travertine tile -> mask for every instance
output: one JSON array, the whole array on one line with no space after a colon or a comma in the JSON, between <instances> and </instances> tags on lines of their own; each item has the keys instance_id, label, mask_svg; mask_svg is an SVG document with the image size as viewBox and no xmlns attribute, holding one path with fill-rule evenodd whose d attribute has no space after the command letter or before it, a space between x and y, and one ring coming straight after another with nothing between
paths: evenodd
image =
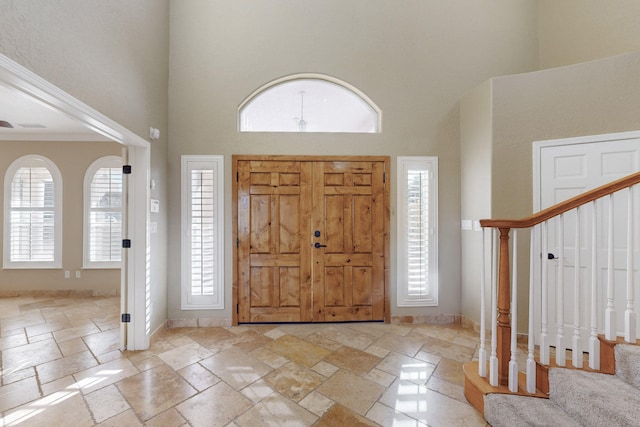
<instances>
[{"instance_id":1,"label":"travertine tile","mask_svg":"<svg viewBox=\"0 0 640 427\"><path fill-rule=\"evenodd\" d=\"M320 385L325 378L309 369L292 362L291 362L274 371L264 377L264 381L281 394L296 402L303 398L319 385Z\"/></svg>"},{"instance_id":2,"label":"travertine tile","mask_svg":"<svg viewBox=\"0 0 640 427\"><path fill-rule=\"evenodd\" d=\"M73 374L73 376L77 383L77 387L85 394L106 386L117 382L125 378L138 374L138 371L127 358L122 358Z\"/></svg>"},{"instance_id":3,"label":"travertine tile","mask_svg":"<svg viewBox=\"0 0 640 427\"><path fill-rule=\"evenodd\" d=\"M24 333L19 333L21 334L17 334L5 337L0 338L0 351L20 346L24 345L28 343L27 339Z\"/></svg>"},{"instance_id":4,"label":"travertine tile","mask_svg":"<svg viewBox=\"0 0 640 427\"><path fill-rule=\"evenodd\" d=\"M376 346L384 348L394 352L403 354L412 357L416 355L423 345L423 339L410 334L406 336L400 336L389 333L384 335L375 342Z\"/></svg>"},{"instance_id":5,"label":"travertine tile","mask_svg":"<svg viewBox=\"0 0 640 427\"><path fill-rule=\"evenodd\" d=\"M143 421L147 420L181 402L197 393L189 384L166 365L163 365L124 379L116 384L120 391L127 400L138 417Z\"/></svg>"},{"instance_id":6,"label":"travertine tile","mask_svg":"<svg viewBox=\"0 0 640 427\"><path fill-rule=\"evenodd\" d=\"M85 395L85 399L94 418L97 423L102 422L131 408L122 395L114 385L108 386Z\"/></svg>"},{"instance_id":7,"label":"travertine tile","mask_svg":"<svg viewBox=\"0 0 640 427\"><path fill-rule=\"evenodd\" d=\"M314 371L326 377L329 377L339 370L340 369L336 366L331 364L324 361L320 361L315 365L312 368Z\"/></svg>"},{"instance_id":8,"label":"travertine tile","mask_svg":"<svg viewBox=\"0 0 640 427\"><path fill-rule=\"evenodd\" d=\"M83 337L92 334L99 333L100 331L93 323L89 322L74 327L55 331L54 330L53 335L57 342L60 342L80 337Z\"/></svg>"},{"instance_id":9,"label":"travertine tile","mask_svg":"<svg viewBox=\"0 0 640 427\"><path fill-rule=\"evenodd\" d=\"M235 389L239 390L270 373L273 369L259 360L254 358L237 348L232 347L201 361L200 364L212 372Z\"/></svg>"},{"instance_id":10,"label":"travertine tile","mask_svg":"<svg viewBox=\"0 0 640 427\"><path fill-rule=\"evenodd\" d=\"M418 421L402 413L379 403L376 403L369 411L366 415L367 418L382 426L424 427L427 427L427 424Z\"/></svg>"},{"instance_id":11,"label":"travertine tile","mask_svg":"<svg viewBox=\"0 0 640 427\"><path fill-rule=\"evenodd\" d=\"M325 358L324 361L332 364L340 368L356 373L364 374L368 372L376 366L381 360L381 358L365 352L346 346L338 349Z\"/></svg>"},{"instance_id":12,"label":"travertine tile","mask_svg":"<svg viewBox=\"0 0 640 427\"><path fill-rule=\"evenodd\" d=\"M221 380L208 370L198 363L193 364L185 367L177 371L186 381L199 391L204 390L219 382Z\"/></svg>"},{"instance_id":13,"label":"travertine tile","mask_svg":"<svg viewBox=\"0 0 640 427\"><path fill-rule=\"evenodd\" d=\"M97 425L97 426L102 427L142 427L143 425L139 420L133 411L134 410L129 409ZM148 424L144 423L145 427ZM167 424L166 427L170 427Z\"/></svg>"},{"instance_id":14,"label":"travertine tile","mask_svg":"<svg viewBox=\"0 0 640 427\"><path fill-rule=\"evenodd\" d=\"M8 349L2 351L2 364L3 370L8 371L19 369L23 369L30 366L34 366L61 358L62 356L55 341L51 339Z\"/></svg>"},{"instance_id":15,"label":"travertine tile","mask_svg":"<svg viewBox=\"0 0 640 427\"><path fill-rule=\"evenodd\" d=\"M16 425L32 427L45 427L69 425L69 420L73 420L73 426L82 427L94 426L94 423L81 395L78 391L65 390L51 394L15 409L4 413L4 421L7 426Z\"/></svg>"},{"instance_id":16,"label":"travertine tile","mask_svg":"<svg viewBox=\"0 0 640 427\"><path fill-rule=\"evenodd\" d=\"M375 368L363 376L366 378L386 387L388 387L396 378L395 376L388 373Z\"/></svg>"},{"instance_id":17,"label":"travertine tile","mask_svg":"<svg viewBox=\"0 0 640 427\"><path fill-rule=\"evenodd\" d=\"M41 383L46 383L81 371L98 365L97 361L89 351L85 351L76 354L39 365L36 368Z\"/></svg>"},{"instance_id":18,"label":"travertine tile","mask_svg":"<svg viewBox=\"0 0 640 427\"><path fill-rule=\"evenodd\" d=\"M339 371L320 386L317 391L327 397L362 415L366 413L377 399L378 399L384 390L382 385L358 376L354 374L343 371Z\"/></svg>"},{"instance_id":19,"label":"travertine tile","mask_svg":"<svg viewBox=\"0 0 640 427\"><path fill-rule=\"evenodd\" d=\"M219 383L193 397L188 399L176 406L176 408L183 417L194 427L203 427L224 426L232 420L252 406L252 402L233 389L223 382Z\"/></svg>"},{"instance_id":20,"label":"travertine tile","mask_svg":"<svg viewBox=\"0 0 640 427\"><path fill-rule=\"evenodd\" d=\"M275 340L265 346L265 348L283 356L290 360L305 366L310 367L314 365L330 353L329 351L323 348L307 342L294 336L286 335Z\"/></svg>"},{"instance_id":21,"label":"travertine tile","mask_svg":"<svg viewBox=\"0 0 640 427\"><path fill-rule=\"evenodd\" d=\"M464 385L463 363L443 358L438 365L433 375L434 376L449 382L460 386Z\"/></svg>"},{"instance_id":22,"label":"travertine tile","mask_svg":"<svg viewBox=\"0 0 640 427\"><path fill-rule=\"evenodd\" d=\"M84 352L89 350L81 338L77 338L58 343L59 347L64 357L67 357L79 353Z\"/></svg>"},{"instance_id":23,"label":"travertine tile","mask_svg":"<svg viewBox=\"0 0 640 427\"><path fill-rule=\"evenodd\" d=\"M172 408L156 416L149 420L145 423L145 427L175 427L184 425L188 422L184 418L175 408Z\"/></svg>"},{"instance_id":24,"label":"travertine tile","mask_svg":"<svg viewBox=\"0 0 640 427\"><path fill-rule=\"evenodd\" d=\"M239 426L244 427L267 426L310 426L317 420L317 416L282 396L276 393L273 393L237 418L234 422Z\"/></svg>"},{"instance_id":25,"label":"travertine tile","mask_svg":"<svg viewBox=\"0 0 640 427\"><path fill-rule=\"evenodd\" d=\"M289 362L289 359L275 353L263 347L261 347L249 353L255 358L260 360L272 368L276 369L285 364Z\"/></svg>"},{"instance_id":26,"label":"travertine tile","mask_svg":"<svg viewBox=\"0 0 640 427\"><path fill-rule=\"evenodd\" d=\"M94 333L83 338L84 341L95 356L101 355L118 349L120 348L120 329L112 329L102 332Z\"/></svg>"},{"instance_id":27,"label":"travertine tile","mask_svg":"<svg viewBox=\"0 0 640 427\"><path fill-rule=\"evenodd\" d=\"M407 356L394 353L391 353L377 365L377 369L384 371L403 380L407 380L422 384L427 381L435 369L435 365L430 364Z\"/></svg>"},{"instance_id":28,"label":"travertine tile","mask_svg":"<svg viewBox=\"0 0 640 427\"><path fill-rule=\"evenodd\" d=\"M335 402L320 394L316 392L312 392L299 402L300 405L316 415L321 416L333 406Z\"/></svg>"},{"instance_id":29,"label":"travertine tile","mask_svg":"<svg viewBox=\"0 0 640 427\"><path fill-rule=\"evenodd\" d=\"M450 342L435 338L426 337L422 349L427 352L433 354L449 359L464 363L470 361L473 355L475 350L468 347L458 345Z\"/></svg>"},{"instance_id":30,"label":"travertine tile","mask_svg":"<svg viewBox=\"0 0 640 427\"><path fill-rule=\"evenodd\" d=\"M377 425L342 405L336 404L323 415L314 426L317 427L334 427L338 426L361 427L374 427Z\"/></svg>"},{"instance_id":31,"label":"travertine tile","mask_svg":"<svg viewBox=\"0 0 640 427\"><path fill-rule=\"evenodd\" d=\"M262 400L276 391L265 381L261 379L249 385L240 391L242 394L253 402L256 403Z\"/></svg>"},{"instance_id":32,"label":"travertine tile","mask_svg":"<svg viewBox=\"0 0 640 427\"><path fill-rule=\"evenodd\" d=\"M13 408L40 398L40 391L35 377L30 377L4 386L0 386L0 413L9 409Z\"/></svg>"},{"instance_id":33,"label":"travertine tile","mask_svg":"<svg viewBox=\"0 0 640 427\"><path fill-rule=\"evenodd\" d=\"M174 370L178 370L211 356L211 352L197 343L194 343L186 345L158 354L158 357L161 359Z\"/></svg>"}]
</instances>

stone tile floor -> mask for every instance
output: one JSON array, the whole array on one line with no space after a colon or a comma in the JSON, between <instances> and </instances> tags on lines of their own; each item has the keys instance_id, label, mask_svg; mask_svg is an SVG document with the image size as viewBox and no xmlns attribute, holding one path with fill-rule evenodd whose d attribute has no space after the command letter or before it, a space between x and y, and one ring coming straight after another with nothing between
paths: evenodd
<instances>
[{"instance_id":1,"label":"stone tile floor","mask_svg":"<svg viewBox=\"0 0 640 427\"><path fill-rule=\"evenodd\" d=\"M477 334L458 325L398 325L371 323L242 325L234 327L178 328L163 330L155 335L149 350L136 352L119 350L119 298L16 297L0 299L0 427L19 426L329 426L485 426L485 421L464 399L462 364L475 356L478 339Z\"/></svg>"}]
</instances>

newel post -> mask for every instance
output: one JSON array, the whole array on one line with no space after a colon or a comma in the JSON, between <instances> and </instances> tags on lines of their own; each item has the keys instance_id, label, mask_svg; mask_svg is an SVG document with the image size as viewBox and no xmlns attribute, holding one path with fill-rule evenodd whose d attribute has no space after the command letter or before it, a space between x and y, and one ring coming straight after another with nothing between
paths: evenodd
<instances>
[{"instance_id":1,"label":"newel post","mask_svg":"<svg viewBox=\"0 0 640 427\"><path fill-rule=\"evenodd\" d=\"M511 311L510 302L511 304L509 253L509 228L499 228L500 233L499 254L498 287L497 345L498 367L498 380L500 385L508 385L508 380L510 353L511 327L510 315Z\"/></svg>"}]
</instances>

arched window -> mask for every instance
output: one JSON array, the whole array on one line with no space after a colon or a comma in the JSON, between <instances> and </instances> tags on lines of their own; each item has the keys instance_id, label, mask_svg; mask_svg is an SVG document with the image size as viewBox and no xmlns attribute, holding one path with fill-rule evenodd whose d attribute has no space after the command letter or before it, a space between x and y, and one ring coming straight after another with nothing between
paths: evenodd
<instances>
[{"instance_id":1,"label":"arched window","mask_svg":"<svg viewBox=\"0 0 640 427\"><path fill-rule=\"evenodd\" d=\"M121 259L122 235L122 159L117 156L105 156L97 160L90 165L85 174L84 185L84 203L85 207L84 222L84 268L119 268Z\"/></svg>"},{"instance_id":2,"label":"arched window","mask_svg":"<svg viewBox=\"0 0 640 427\"><path fill-rule=\"evenodd\" d=\"M279 79L260 88L248 97L239 107L239 132L320 132L343 133L380 133L381 110L363 93L346 83L331 77L312 74L299 74Z\"/></svg>"},{"instance_id":3,"label":"arched window","mask_svg":"<svg viewBox=\"0 0 640 427\"><path fill-rule=\"evenodd\" d=\"M5 208L4 233L4 268L61 268L62 178L59 170L51 160L39 155L28 155L15 160L9 167L5 176L4 203Z\"/></svg>"}]
</instances>

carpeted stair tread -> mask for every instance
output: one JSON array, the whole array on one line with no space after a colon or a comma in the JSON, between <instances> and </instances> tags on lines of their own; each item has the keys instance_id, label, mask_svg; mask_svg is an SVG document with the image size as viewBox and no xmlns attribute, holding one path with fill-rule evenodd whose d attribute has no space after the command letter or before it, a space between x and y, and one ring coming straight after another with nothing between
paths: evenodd
<instances>
[{"instance_id":1,"label":"carpeted stair tread","mask_svg":"<svg viewBox=\"0 0 640 427\"><path fill-rule=\"evenodd\" d=\"M489 394L484 396L484 405L485 419L492 427L547 426L578 427L582 425L575 421L567 414L548 399L506 394Z\"/></svg>"},{"instance_id":2,"label":"carpeted stair tread","mask_svg":"<svg viewBox=\"0 0 640 427\"><path fill-rule=\"evenodd\" d=\"M550 390L549 399L569 416L582 425L634 426L640 422L640 394L637 389L616 376L569 369L554 368L549 370L549 378Z\"/></svg>"},{"instance_id":3,"label":"carpeted stair tread","mask_svg":"<svg viewBox=\"0 0 640 427\"><path fill-rule=\"evenodd\" d=\"M640 346L623 344L620 344L615 347L616 371L616 376L636 388L640 389Z\"/></svg>"}]
</instances>

